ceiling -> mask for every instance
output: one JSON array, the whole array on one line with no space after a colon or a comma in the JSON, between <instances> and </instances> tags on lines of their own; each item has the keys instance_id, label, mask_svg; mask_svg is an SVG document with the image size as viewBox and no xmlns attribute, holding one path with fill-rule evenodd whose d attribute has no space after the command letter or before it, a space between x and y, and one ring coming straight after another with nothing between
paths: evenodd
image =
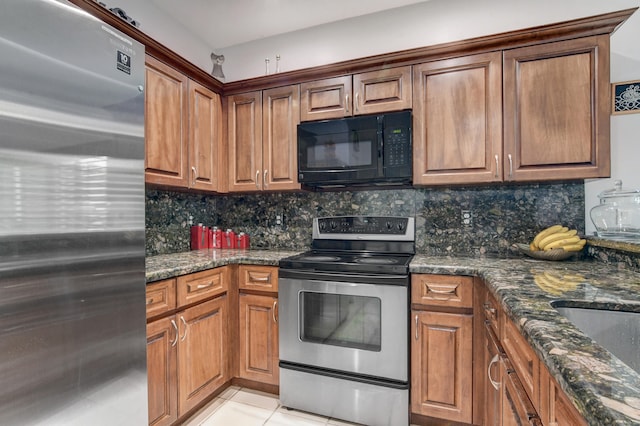
<instances>
[{"instance_id":1,"label":"ceiling","mask_svg":"<svg viewBox=\"0 0 640 426\"><path fill-rule=\"evenodd\" d=\"M150 0L156 7L170 16L214 49L219 49L293 31L394 8L422 2L426 0L181 0Z\"/></svg>"}]
</instances>

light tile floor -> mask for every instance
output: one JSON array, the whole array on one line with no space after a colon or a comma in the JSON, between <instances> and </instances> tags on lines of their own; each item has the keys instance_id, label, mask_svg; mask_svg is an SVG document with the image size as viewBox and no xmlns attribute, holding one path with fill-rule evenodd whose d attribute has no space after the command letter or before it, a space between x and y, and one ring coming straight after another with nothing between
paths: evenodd
<instances>
[{"instance_id":1,"label":"light tile floor","mask_svg":"<svg viewBox=\"0 0 640 426\"><path fill-rule=\"evenodd\" d=\"M354 426L355 424L295 410L289 410L283 407L275 395L235 386L231 386L186 422L183 426L310 426L331 425Z\"/></svg>"}]
</instances>

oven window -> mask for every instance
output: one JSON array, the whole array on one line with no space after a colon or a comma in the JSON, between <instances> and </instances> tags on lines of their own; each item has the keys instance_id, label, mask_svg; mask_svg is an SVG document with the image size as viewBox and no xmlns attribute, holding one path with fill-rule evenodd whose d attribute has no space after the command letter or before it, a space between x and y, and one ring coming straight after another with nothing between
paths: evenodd
<instances>
[{"instance_id":1,"label":"oven window","mask_svg":"<svg viewBox=\"0 0 640 426\"><path fill-rule=\"evenodd\" d=\"M302 341L374 351L381 351L381 302L379 298L371 297L310 292L300 292L301 320L300 337Z\"/></svg>"}]
</instances>

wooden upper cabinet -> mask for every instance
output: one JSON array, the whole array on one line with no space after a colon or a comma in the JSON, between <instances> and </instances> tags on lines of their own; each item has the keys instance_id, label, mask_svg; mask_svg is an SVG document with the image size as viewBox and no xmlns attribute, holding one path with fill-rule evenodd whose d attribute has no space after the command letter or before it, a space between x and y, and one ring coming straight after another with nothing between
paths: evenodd
<instances>
[{"instance_id":1,"label":"wooden upper cabinet","mask_svg":"<svg viewBox=\"0 0 640 426\"><path fill-rule=\"evenodd\" d=\"M300 121L307 121L346 117L351 115L352 107L352 79L350 75L303 83L300 85L301 97Z\"/></svg>"},{"instance_id":2,"label":"wooden upper cabinet","mask_svg":"<svg viewBox=\"0 0 640 426\"><path fill-rule=\"evenodd\" d=\"M299 189L300 185L297 178L297 126L300 121L300 85L292 85L263 91L262 96L262 123L263 127L262 166L262 189L269 190L276 190Z\"/></svg>"},{"instance_id":3,"label":"wooden upper cabinet","mask_svg":"<svg viewBox=\"0 0 640 426\"><path fill-rule=\"evenodd\" d=\"M411 66L405 66L362 73L307 82L300 85L301 95L301 102L300 117L301 121L307 121L346 117L354 115L395 111L412 108Z\"/></svg>"},{"instance_id":4,"label":"wooden upper cabinet","mask_svg":"<svg viewBox=\"0 0 640 426\"><path fill-rule=\"evenodd\" d=\"M298 85L288 86L230 96L227 103L228 113L229 169L229 191L287 190L300 188L297 178L297 125L299 121L299 108L300 90Z\"/></svg>"},{"instance_id":5,"label":"wooden upper cabinet","mask_svg":"<svg viewBox=\"0 0 640 426\"><path fill-rule=\"evenodd\" d=\"M221 127L222 108L220 96L177 71L152 57L146 56L145 132L145 174L146 182L177 187L216 191L224 190L219 182L221 176L219 167L221 143Z\"/></svg>"},{"instance_id":6,"label":"wooden upper cabinet","mask_svg":"<svg viewBox=\"0 0 640 426\"><path fill-rule=\"evenodd\" d=\"M609 109L610 105L609 70L609 35L582 38L508 50L504 52L504 163L506 180L549 180L606 177L610 175Z\"/></svg>"},{"instance_id":7,"label":"wooden upper cabinet","mask_svg":"<svg viewBox=\"0 0 640 426\"><path fill-rule=\"evenodd\" d=\"M353 89L354 115L366 114L409 109L412 107L412 78L410 66L404 66L357 74L353 74Z\"/></svg>"},{"instance_id":8,"label":"wooden upper cabinet","mask_svg":"<svg viewBox=\"0 0 640 426\"><path fill-rule=\"evenodd\" d=\"M146 182L173 186L186 187L188 182L188 167L187 163L188 149L188 101L187 90L188 80L186 76L150 56L146 56L145 121L145 178Z\"/></svg>"},{"instance_id":9,"label":"wooden upper cabinet","mask_svg":"<svg viewBox=\"0 0 640 426\"><path fill-rule=\"evenodd\" d=\"M216 191L220 190L219 179L219 155L221 138L219 133L222 126L221 119L222 115L221 110L222 106L220 96L194 81L189 81L188 87L189 93L189 187L197 189Z\"/></svg>"},{"instance_id":10,"label":"wooden upper cabinet","mask_svg":"<svg viewBox=\"0 0 640 426\"><path fill-rule=\"evenodd\" d=\"M227 103L229 158L229 191L255 191L261 189L262 151L262 91L258 91L230 96Z\"/></svg>"},{"instance_id":11,"label":"wooden upper cabinet","mask_svg":"<svg viewBox=\"0 0 640 426\"><path fill-rule=\"evenodd\" d=\"M413 183L419 185L474 183L502 181L499 161L502 151L502 59L500 51L480 54L419 64L413 67L413 130L414 136Z\"/></svg>"}]
</instances>

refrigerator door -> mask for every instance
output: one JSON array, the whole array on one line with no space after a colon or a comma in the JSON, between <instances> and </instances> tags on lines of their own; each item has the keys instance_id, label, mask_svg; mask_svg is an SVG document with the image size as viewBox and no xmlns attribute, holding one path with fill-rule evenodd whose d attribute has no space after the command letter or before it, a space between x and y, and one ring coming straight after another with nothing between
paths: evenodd
<instances>
[{"instance_id":1,"label":"refrigerator door","mask_svg":"<svg viewBox=\"0 0 640 426\"><path fill-rule=\"evenodd\" d=\"M144 203L144 46L63 0L3 0L0 4L0 224L0 418L1 424L30 425L147 425Z\"/></svg>"}]
</instances>

